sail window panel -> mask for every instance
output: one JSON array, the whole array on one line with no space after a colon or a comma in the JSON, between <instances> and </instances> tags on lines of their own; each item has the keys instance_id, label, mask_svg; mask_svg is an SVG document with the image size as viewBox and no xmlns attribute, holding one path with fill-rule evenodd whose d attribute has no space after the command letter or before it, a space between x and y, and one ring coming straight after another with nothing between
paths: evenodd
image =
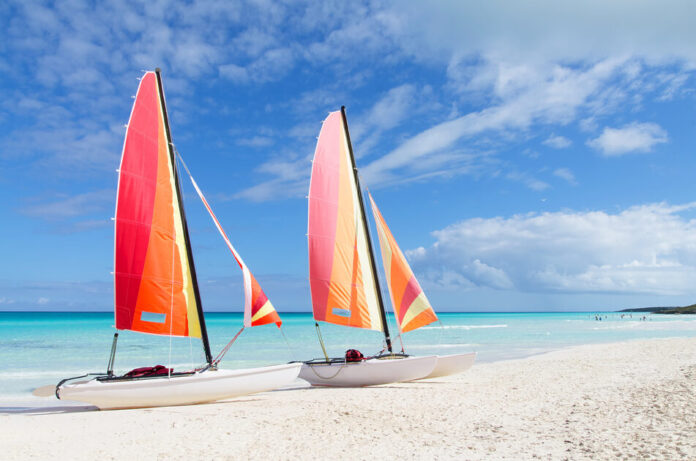
<instances>
[{"instance_id":1,"label":"sail window panel","mask_svg":"<svg viewBox=\"0 0 696 461\"><path fill-rule=\"evenodd\" d=\"M162 324L166 322L166 314L146 311L141 311L140 316L141 321L154 323L158 323Z\"/></svg>"}]
</instances>

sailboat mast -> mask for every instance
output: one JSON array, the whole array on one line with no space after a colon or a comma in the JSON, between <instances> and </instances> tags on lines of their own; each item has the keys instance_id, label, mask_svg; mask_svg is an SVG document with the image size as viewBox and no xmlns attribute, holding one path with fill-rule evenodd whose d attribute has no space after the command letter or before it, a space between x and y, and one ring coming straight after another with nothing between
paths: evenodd
<instances>
[{"instance_id":1,"label":"sailboat mast","mask_svg":"<svg viewBox=\"0 0 696 461\"><path fill-rule=\"evenodd\" d=\"M355 180L362 218L363 227L366 234L371 266L376 289L380 312L380 316L387 346L389 352L392 353L392 345L387 322L385 308L380 287L372 244L368 225L358 173L351 142L345 111L345 106L341 106L341 112L344 128L346 134L348 147Z\"/></svg>"},{"instance_id":2,"label":"sailboat mast","mask_svg":"<svg viewBox=\"0 0 696 461\"><path fill-rule=\"evenodd\" d=\"M174 155L169 123L161 79L161 70L156 68L155 73L157 77L159 96L162 107L169 154L174 176L174 180L180 214L182 218L182 223L184 238L188 259L190 266L193 289L197 307L199 323L206 361L208 364L212 364L212 356L201 301L192 251L185 213L176 163L176 159Z\"/></svg>"}]
</instances>

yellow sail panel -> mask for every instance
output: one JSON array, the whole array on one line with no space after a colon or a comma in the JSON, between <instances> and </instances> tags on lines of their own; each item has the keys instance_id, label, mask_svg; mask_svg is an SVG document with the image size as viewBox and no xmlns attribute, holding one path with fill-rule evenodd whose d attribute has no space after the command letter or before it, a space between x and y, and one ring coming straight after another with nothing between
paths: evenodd
<instances>
[{"instance_id":1,"label":"yellow sail panel","mask_svg":"<svg viewBox=\"0 0 696 461\"><path fill-rule=\"evenodd\" d=\"M310 275L314 318L336 324L382 331L381 321L374 274L372 270L363 216L359 200L358 191L350 155L350 147L341 112L332 112L324 122L317 144L313 165L309 197L309 219L308 232Z\"/></svg>"},{"instance_id":2,"label":"yellow sail panel","mask_svg":"<svg viewBox=\"0 0 696 461\"><path fill-rule=\"evenodd\" d=\"M437 317L388 227L370 193L371 205L377 226L383 263L390 295L399 327L401 332L407 332L429 324L437 320Z\"/></svg>"}]
</instances>

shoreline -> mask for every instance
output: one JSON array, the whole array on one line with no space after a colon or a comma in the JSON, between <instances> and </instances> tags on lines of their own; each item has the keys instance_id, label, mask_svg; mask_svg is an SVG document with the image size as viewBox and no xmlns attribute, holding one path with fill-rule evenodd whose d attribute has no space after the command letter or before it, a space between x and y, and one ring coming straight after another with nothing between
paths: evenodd
<instances>
[{"instance_id":1,"label":"shoreline","mask_svg":"<svg viewBox=\"0 0 696 461\"><path fill-rule=\"evenodd\" d=\"M109 411L80 411L74 408L45 408L23 413L0 412L0 443L9 459L50 458L93 459L97 457L125 457L175 459L206 457L226 459L295 459L307 457L319 446L323 455L343 459L363 459L379 457L494 459L605 459L628 458L675 459L696 457L696 441L692 434L696 423L696 338L669 338L574 346L524 358L478 363L464 374L424 381L354 389L319 388L278 390L217 403L191 406Z\"/></svg>"}]
</instances>

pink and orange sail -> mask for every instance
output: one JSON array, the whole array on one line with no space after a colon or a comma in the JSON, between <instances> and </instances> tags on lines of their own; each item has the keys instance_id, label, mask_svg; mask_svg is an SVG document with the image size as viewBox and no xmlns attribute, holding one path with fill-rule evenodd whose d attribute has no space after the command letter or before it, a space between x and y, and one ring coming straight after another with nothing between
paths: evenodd
<instances>
[{"instance_id":1,"label":"pink and orange sail","mask_svg":"<svg viewBox=\"0 0 696 461\"><path fill-rule=\"evenodd\" d=\"M310 281L314 318L335 324L384 331L380 316L385 312L378 292L379 286L374 269L374 255L369 244L366 219L360 199L359 188L347 127L342 110L331 113L323 123L317 143L313 164L309 196L309 215L308 232ZM373 200L370 196L379 236L383 262L392 303L401 332L407 332L436 321L437 317Z\"/></svg>"},{"instance_id":2,"label":"pink and orange sail","mask_svg":"<svg viewBox=\"0 0 696 461\"><path fill-rule=\"evenodd\" d=\"M308 233L309 265L310 284L314 318L321 321L347 326L383 331L374 271L371 264L372 256L367 245L368 240L349 144L349 139L341 112L337 111L330 114L323 123L315 151L309 192Z\"/></svg>"},{"instance_id":3,"label":"pink and orange sail","mask_svg":"<svg viewBox=\"0 0 696 461\"><path fill-rule=\"evenodd\" d=\"M437 321L437 317L411 269L405 257L401 251L371 195L368 193L376 223L381 250L383 264L392 303L400 330L403 333L413 330Z\"/></svg>"},{"instance_id":4,"label":"pink and orange sail","mask_svg":"<svg viewBox=\"0 0 696 461\"><path fill-rule=\"evenodd\" d=\"M175 157L170 138L163 93L160 81L155 72L147 72L141 80L129 121L121 160L115 222L115 266L114 275L116 328L153 334L198 337L207 342L196 278L179 190ZM232 246L196 185L197 190L243 271L245 287L245 327L274 322L280 326L280 318L255 279Z\"/></svg>"},{"instance_id":5,"label":"pink and orange sail","mask_svg":"<svg viewBox=\"0 0 696 461\"><path fill-rule=\"evenodd\" d=\"M116 328L154 334L202 337L198 306L200 301L194 287L195 271L187 249L183 211L177 189L174 159L169 146L165 112L160 95L161 88L155 72L147 72L141 80L129 122L121 160L115 220L115 314Z\"/></svg>"}]
</instances>

